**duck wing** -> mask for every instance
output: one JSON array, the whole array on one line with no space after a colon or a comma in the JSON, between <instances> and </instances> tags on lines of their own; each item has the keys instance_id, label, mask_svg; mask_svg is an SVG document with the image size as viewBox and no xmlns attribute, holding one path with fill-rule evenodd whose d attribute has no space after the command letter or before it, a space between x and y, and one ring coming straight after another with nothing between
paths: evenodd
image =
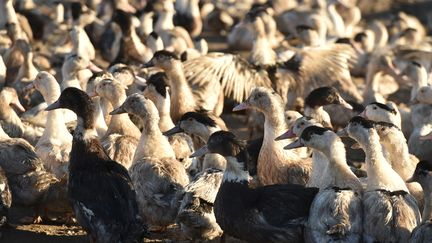
<instances>
[{"instance_id":1,"label":"duck wing","mask_svg":"<svg viewBox=\"0 0 432 243\"><path fill-rule=\"evenodd\" d=\"M251 89L256 86L272 87L271 81L263 71L258 71L244 59L237 55L221 53L215 52L184 62L184 69L186 78L191 85L193 89L203 89L203 87L213 86L218 83L222 86L225 96L233 99L239 102L242 101L248 97Z\"/></svg>"},{"instance_id":2,"label":"duck wing","mask_svg":"<svg viewBox=\"0 0 432 243\"><path fill-rule=\"evenodd\" d=\"M73 207L77 215L77 219L84 228L96 234L103 232L110 237L127 237L128 234L137 233L137 227L145 231L145 227L141 225L137 217L138 213L138 208L136 202L135 191L127 171L123 166L114 161L108 160L103 161L92 161L93 164L84 169L71 171L69 182L69 196L72 200Z\"/></svg>"},{"instance_id":3,"label":"duck wing","mask_svg":"<svg viewBox=\"0 0 432 243\"><path fill-rule=\"evenodd\" d=\"M2 226L5 222L6 224L6 218L8 210L11 206L12 200L11 192L10 192L7 179L5 174L2 168L0 166L0 226Z\"/></svg>"},{"instance_id":4,"label":"duck wing","mask_svg":"<svg viewBox=\"0 0 432 243\"><path fill-rule=\"evenodd\" d=\"M275 226L283 226L292 223L299 223L293 220L298 220L309 216L309 209L315 197L318 192L318 188L307 188L300 185L286 184L284 185L273 185L261 187L254 190L248 195L252 196L246 201L253 207L262 214L262 215L269 224Z\"/></svg>"},{"instance_id":5,"label":"duck wing","mask_svg":"<svg viewBox=\"0 0 432 243\"><path fill-rule=\"evenodd\" d=\"M0 142L0 165L4 170L6 174L14 174L16 175L23 174L29 171L37 170L42 169L43 165L36 154L33 147L28 142L23 139L17 138L5 140Z\"/></svg>"},{"instance_id":6,"label":"duck wing","mask_svg":"<svg viewBox=\"0 0 432 243\"><path fill-rule=\"evenodd\" d=\"M325 46L308 48L297 51L295 55L289 60L283 63L279 63L278 66L281 69L292 70L282 77L282 80L290 80L290 91L294 91L299 96L303 97L318 87L335 85L341 89L341 92L346 91L357 100L361 99L361 95L357 93L357 89L351 78L349 67L350 69L350 64L356 56L354 50L349 45L341 44L330 44Z\"/></svg>"}]
</instances>

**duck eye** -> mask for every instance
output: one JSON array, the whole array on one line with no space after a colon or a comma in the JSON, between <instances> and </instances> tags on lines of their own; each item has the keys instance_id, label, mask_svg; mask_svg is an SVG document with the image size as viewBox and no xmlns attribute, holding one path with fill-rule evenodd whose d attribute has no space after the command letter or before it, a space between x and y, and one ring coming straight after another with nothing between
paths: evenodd
<instances>
[{"instance_id":1,"label":"duck eye","mask_svg":"<svg viewBox=\"0 0 432 243\"><path fill-rule=\"evenodd\" d=\"M290 120L293 118L290 116L288 116L287 119Z\"/></svg>"},{"instance_id":2,"label":"duck eye","mask_svg":"<svg viewBox=\"0 0 432 243\"><path fill-rule=\"evenodd\" d=\"M376 108L374 105L373 110L377 110L377 106Z\"/></svg>"},{"instance_id":3,"label":"duck eye","mask_svg":"<svg viewBox=\"0 0 432 243\"><path fill-rule=\"evenodd\" d=\"M193 120L193 118L188 118L188 121L192 122Z\"/></svg>"},{"instance_id":4,"label":"duck eye","mask_svg":"<svg viewBox=\"0 0 432 243\"><path fill-rule=\"evenodd\" d=\"M304 122L301 122L300 124L301 126L305 125Z\"/></svg>"}]
</instances>

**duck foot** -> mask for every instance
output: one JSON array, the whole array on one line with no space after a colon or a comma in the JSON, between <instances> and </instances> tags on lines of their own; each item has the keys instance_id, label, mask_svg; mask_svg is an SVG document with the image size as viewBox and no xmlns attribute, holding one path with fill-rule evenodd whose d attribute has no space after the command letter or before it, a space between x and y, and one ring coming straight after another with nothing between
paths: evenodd
<instances>
[{"instance_id":1,"label":"duck foot","mask_svg":"<svg viewBox=\"0 0 432 243\"><path fill-rule=\"evenodd\" d=\"M43 221L41 216L38 216L33 220L33 224L41 224L42 222Z\"/></svg>"}]
</instances>

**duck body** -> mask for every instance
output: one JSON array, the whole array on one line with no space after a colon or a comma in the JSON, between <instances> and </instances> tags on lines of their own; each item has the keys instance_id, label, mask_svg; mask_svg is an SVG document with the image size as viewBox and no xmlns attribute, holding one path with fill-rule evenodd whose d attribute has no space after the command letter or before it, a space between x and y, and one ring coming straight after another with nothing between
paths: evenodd
<instances>
[{"instance_id":1,"label":"duck body","mask_svg":"<svg viewBox=\"0 0 432 243\"><path fill-rule=\"evenodd\" d=\"M214 208L217 222L224 231L224 233L249 242L301 242L303 237L302 234L302 227L298 226L289 226L293 223L297 220L307 217L312 200L318 189L307 188L297 185L274 185L266 186L255 189L249 189L246 181L240 182L228 182L224 181L222 184L216 197ZM296 205L294 201L301 203ZM291 202L288 204L283 202Z\"/></svg>"}]
</instances>

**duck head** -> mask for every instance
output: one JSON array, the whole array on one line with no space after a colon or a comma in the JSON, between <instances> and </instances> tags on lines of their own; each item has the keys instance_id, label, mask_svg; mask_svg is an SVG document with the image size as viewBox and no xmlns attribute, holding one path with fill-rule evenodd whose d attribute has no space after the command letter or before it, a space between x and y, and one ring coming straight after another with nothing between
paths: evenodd
<instances>
[{"instance_id":1,"label":"duck head","mask_svg":"<svg viewBox=\"0 0 432 243\"><path fill-rule=\"evenodd\" d=\"M113 77L121 82L126 86L130 86L134 83L136 79L140 79L137 81L140 82L140 81L145 83L145 79L141 78L142 77L135 76L134 71L128 66L124 64L120 63L112 66L107 70L113 75Z\"/></svg>"},{"instance_id":2,"label":"duck head","mask_svg":"<svg viewBox=\"0 0 432 243\"><path fill-rule=\"evenodd\" d=\"M20 111L25 113L25 109L20 102L16 90L10 87L4 87L3 90L0 91L0 97L1 101L14 107Z\"/></svg>"},{"instance_id":3,"label":"duck head","mask_svg":"<svg viewBox=\"0 0 432 243\"><path fill-rule=\"evenodd\" d=\"M432 184L432 163L429 161L424 161L424 160L419 162L416 166L416 168L411 178L410 178L405 182L409 183L413 182L417 182L422 186L424 190L428 190L430 191Z\"/></svg>"},{"instance_id":4,"label":"duck head","mask_svg":"<svg viewBox=\"0 0 432 243\"><path fill-rule=\"evenodd\" d=\"M370 141L369 140L371 133L374 129L374 124L372 121L368 120L363 117L359 116L354 116L350 121L346 127L338 132L337 134L342 137L346 137L348 136L352 138L357 141L360 145L366 144Z\"/></svg>"},{"instance_id":5,"label":"duck head","mask_svg":"<svg viewBox=\"0 0 432 243\"><path fill-rule=\"evenodd\" d=\"M27 90L32 88L36 88L43 96L45 100L49 103L51 103L58 99L60 95L60 87L57 81L53 75L45 71L40 71L37 75L34 81L25 88Z\"/></svg>"},{"instance_id":6,"label":"duck head","mask_svg":"<svg viewBox=\"0 0 432 243\"><path fill-rule=\"evenodd\" d=\"M135 115L141 118L145 123L145 124L150 123L157 125L159 120L159 115L157 110L154 104L151 100L147 99L141 94L136 93L129 96L121 106L113 110L109 115L114 115L118 114L127 113Z\"/></svg>"},{"instance_id":7,"label":"duck head","mask_svg":"<svg viewBox=\"0 0 432 243\"><path fill-rule=\"evenodd\" d=\"M297 119L301 118L302 116L299 112L292 110L286 110L285 113L285 120L287 124L288 127L292 127Z\"/></svg>"},{"instance_id":8,"label":"duck head","mask_svg":"<svg viewBox=\"0 0 432 243\"><path fill-rule=\"evenodd\" d=\"M97 83L94 90L94 94L102 97L105 98L111 102L113 102L117 100L121 97L126 97L126 91L124 91L128 88L120 82L115 79L104 79Z\"/></svg>"},{"instance_id":9,"label":"duck head","mask_svg":"<svg viewBox=\"0 0 432 243\"><path fill-rule=\"evenodd\" d=\"M399 136L403 136L402 131L395 125L391 123L385 122L374 122L373 124L380 138L381 142L388 142L393 143L397 141L400 141L401 137Z\"/></svg>"},{"instance_id":10,"label":"duck head","mask_svg":"<svg viewBox=\"0 0 432 243\"><path fill-rule=\"evenodd\" d=\"M336 140L340 141L340 138L333 132L330 129L317 126L309 126L304 129L298 139L292 143L284 147L284 149L292 149L301 147L305 146L321 151L325 152L331 147L330 145Z\"/></svg>"},{"instance_id":11,"label":"duck head","mask_svg":"<svg viewBox=\"0 0 432 243\"><path fill-rule=\"evenodd\" d=\"M419 103L428 104L432 104L432 86L424 86L420 88L416 94L415 98L411 100L411 104L413 105Z\"/></svg>"},{"instance_id":12,"label":"duck head","mask_svg":"<svg viewBox=\"0 0 432 243\"><path fill-rule=\"evenodd\" d=\"M164 72L158 72L158 73L151 75L147 81L147 85L143 92L144 96L149 99L153 101L156 104L160 103L161 100L165 100L169 95L168 91L169 89L167 82L168 82L168 78Z\"/></svg>"},{"instance_id":13,"label":"duck head","mask_svg":"<svg viewBox=\"0 0 432 243\"><path fill-rule=\"evenodd\" d=\"M74 112L79 118L90 119L93 115L95 108L93 102L87 93L77 88L71 87L64 89L57 101L48 106L45 110L48 111L61 108L68 109Z\"/></svg>"},{"instance_id":14,"label":"duck head","mask_svg":"<svg viewBox=\"0 0 432 243\"><path fill-rule=\"evenodd\" d=\"M362 113L361 112L360 116L373 121L389 121L389 117L392 117L397 116L397 111L393 108L385 104L377 102L373 102L366 106Z\"/></svg>"},{"instance_id":15,"label":"duck head","mask_svg":"<svg viewBox=\"0 0 432 243\"><path fill-rule=\"evenodd\" d=\"M215 130L220 130L217 125L215 121L207 114L203 112L186 112L181 118L175 127L163 133L167 136L169 136L180 132L184 132L188 134L193 134L198 136L205 140L208 138L211 133Z\"/></svg>"},{"instance_id":16,"label":"duck head","mask_svg":"<svg viewBox=\"0 0 432 243\"><path fill-rule=\"evenodd\" d=\"M144 65L144 67L156 67L160 68L164 70L170 70L173 66L173 65L177 63L181 63L180 59L174 53L164 50L160 50L162 51L157 51L149 62Z\"/></svg>"},{"instance_id":17,"label":"duck head","mask_svg":"<svg viewBox=\"0 0 432 243\"><path fill-rule=\"evenodd\" d=\"M237 111L244 110L249 108L253 108L258 110L264 113L269 112L271 112L271 108L276 105L281 107L283 103L282 99L276 92L271 89L263 87L257 87L252 90L251 93L247 99L243 102L233 108L233 111Z\"/></svg>"},{"instance_id":18,"label":"duck head","mask_svg":"<svg viewBox=\"0 0 432 243\"><path fill-rule=\"evenodd\" d=\"M334 104L340 105L348 109L352 110L353 108L350 104L343 99L337 90L333 87L320 87L310 92L310 94L306 97L305 102L305 106L307 106L313 108L317 108L323 106Z\"/></svg>"},{"instance_id":19,"label":"duck head","mask_svg":"<svg viewBox=\"0 0 432 243\"><path fill-rule=\"evenodd\" d=\"M310 117L300 117L294 122L289 130L285 133L281 135L275 139L276 141L284 139L294 138L295 137L299 137L302 133L304 129L310 126L322 126L321 124L312 118Z\"/></svg>"}]
</instances>

